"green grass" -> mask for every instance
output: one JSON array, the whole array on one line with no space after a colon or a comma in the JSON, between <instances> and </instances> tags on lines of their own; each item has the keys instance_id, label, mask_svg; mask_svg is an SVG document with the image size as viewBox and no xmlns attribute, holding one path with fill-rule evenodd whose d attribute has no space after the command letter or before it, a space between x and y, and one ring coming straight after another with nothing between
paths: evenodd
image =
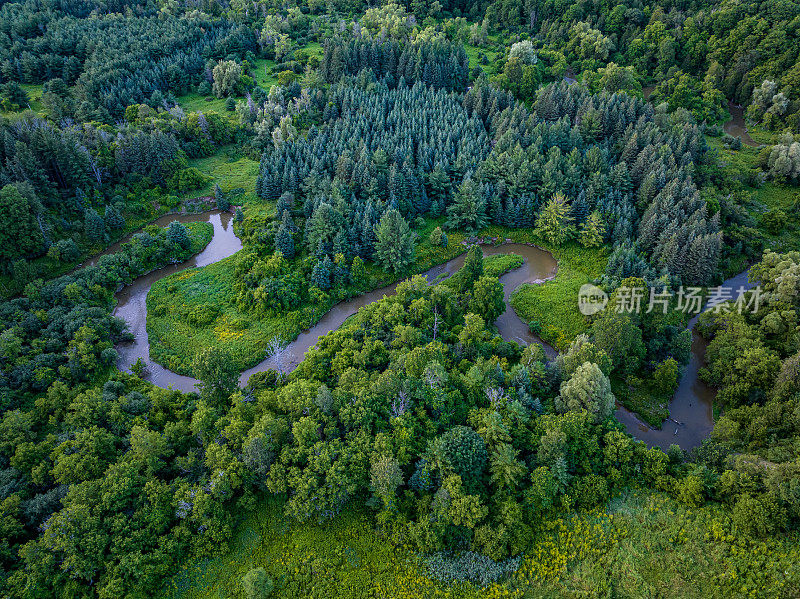
<instances>
[{"instance_id":1,"label":"green grass","mask_svg":"<svg viewBox=\"0 0 800 599\"><path fill-rule=\"evenodd\" d=\"M253 73L255 77L256 84L260 87L268 91L274 84L277 84L277 78L272 71L275 64L274 60L262 59L258 59L253 66Z\"/></svg>"},{"instance_id":2,"label":"green grass","mask_svg":"<svg viewBox=\"0 0 800 599\"><path fill-rule=\"evenodd\" d=\"M235 304L234 277L235 267L243 254L237 253L230 257L205 267L186 270L157 281L147 295L147 324L151 358L178 373L191 374L192 358L206 347L220 348L228 352L236 366L242 370L262 360L265 354L267 342L278 334L285 339L293 332L295 336L303 329L302 312L294 312L278 318L253 319L247 314L238 312Z\"/></svg>"},{"instance_id":3,"label":"green grass","mask_svg":"<svg viewBox=\"0 0 800 599\"><path fill-rule=\"evenodd\" d=\"M641 419L656 428L660 428L669 416L669 404L675 392L665 393L659 389L653 380L645 380L638 386L632 387L623 380L616 376L611 376L612 391L617 400L629 410L636 413Z\"/></svg>"},{"instance_id":4,"label":"green grass","mask_svg":"<svg viewBox=\"0 0 800 599\"><path fill-rule=\"evenodd\" d=\"M203 348L211 346L225 350L241 371L263 360L268 342L277 335L285 341L294 340L300 332L312 326L336 303L335 298L320 306L306 305L293 312L260 318L239 311L236 306L233 273L240 256L236 255L203 268L187 270L165 278L153 285L147 299L148 311L147 320L151 357L169 369L190 375L193 357ZM559 349L565 349L577 334L587 331L587 322L576 308L579 286L602 275L607 261L607 249L584 249L576 244L555 248L539 243L543 248L551 251L560 264L555 279L539 285L524 285L512 296L511 304L524 321L536 320L542 324L542 338ZM450 232L448 247L433 246L428 239L431 231L441 223L441 219L428 219L418 230L419 239L413 264L403 273L393 273L367 262L367 282L362 288L369 290L380 288L413 274L422 272L464 253L465 233ZM482 233L495 237L510 238L515 242L528 243L536 241L530 231L490 227ZM487 261L487 272L495 270L500 274L518 265L516 256L495 257ZM270 211L271 205L255 204L247 210L260 209Z\"/></svg>"},{"instance_id":5,"label":"green grass","mask_svg":"<svg viewBox=\"0 0 800 599\"><path fill-rule=\"evenodd\" d=\"M186 112L202 112L206 113L212 111L231 119L235 119L235 113L228 112L225 108L225 99L217 98L212 95L204 96L197 93L190 93L177 98L178 105Z\"/></svg>"},{"instance_id":6,"label":"green grass","mask_svg":"<svg viewBox=\"0 0 800 599\"><path fill-rule=\"evenodd\" d=\"M446 592L446 596L475 597L481 596L473 587L463 584L458 595L443 585L435 584L420 575L415 557L409 550L393 546L374 531L370 514L364 509L348 509L331 521L322 525L311 522L301 524L283 517L281 500L270 498L261 502L240 526L226 554L213 560L188 564L168 583L166 591L171 599L218 599L243 597L240 586L242 577L252 568L263 567L274 581L276 587L270 597L320 598L393 597L426 597L435 589Z\"/></svg>"},{"instance_id":7,"label":"green grass","mask_svg":"<svg viewBox=\"0 0 800 599\"><path fill-rule=\"evenodd\" d=\"M228 146L220 149L212 156L190 160L187 166L196 168L203 174L213 179L206 186L192 191L187 197L212 195L214 183L218 184L223 191L230 191L236 189L244 189L244 194L240 197L235 199L235 203L247 205L260 202L255 195L255 183L258 175L259 163L247 157L239 155L234 146Z\"/></svg>"},{"instance_id":8,"label":"green grass","mask_svg":"<svg viewBox=\"0 0 800 599\"><path fill-rule=\"evenodd\" d=\"M0 109L0 116L11 118L17 118L23 115L28 110L40 116L44 116L44 108L41 101L43 85L39 84L20 84L20 86L27 94L29 98L29 105L18 111L5 111Z\"/></svg>"},{"instance_id":9,"label":"green grass","mask_svg":"<svg viewBox=\"0 0 800 599\"><path fill-rule=\"evenodd\" d=\"M720 597L796 597L800 591L800 546L797 535L755 542L734 536L727 510L718 506L688 508L662 494L637 491L613 498L605 508L557 516L543 523L517 572L502 584L482 590L468 584L450 586L430 580L409 549L392 544L375 530L372 517L364 509L350 508L325 525L292 522L282 515L282 501L273 498L263 499L243 520L225 553L211 560L189 562L168 584L164 595L173 599L221 599L242 597L240 579L252 568L263 566L275 583L274 598L450 597L513 597L517 598L598 597L648 598L653 597L697 598Z\"/></svg>"},{"instance_id":10,"label":"green grass","mask_svg":"<svg viewBox=\"0 0 800 599\"><path fill-rule=\"evenodd\" d=\"M191 222L184 225L188 230L190 238L190 255L195 255L204 249L211 241L214 235L214 228L212 224L208 222Z\"/></svg>"},{"instance_id":11,"label":"green grass","mask_svg":"<svg viewBox=\"0 0 800 599\"><path fill-rule=\"evenodd\" d=\"M192 374L191 367L194 356L206 347L217 347L227 352L238 369L244 370L263 360L269 341L277 335L285 341L292 341L304 330L314 325L337 301L332 298L325 305L305 305L294 311L261 318L238 311L234 284L235 268L243 254L239 253L203 268L189 269L164 278L153 285L147 297L147 328L149 337L151 358L170 369L183 374ZM419 230L421 242L417 245L416 260L406 272L397 274L385 270L371 263L367 264L367 282L364 287L369 290L383 287L412 274L424 271L464 253L463 234L456 233L449 235L450 241L447 248L432 246L427 237L438 222L430 220ZM247 209L271 211L271 205L259 204Z\"/></svg>"},{"instance_id":12,"label":"green grass","mask_svg":"<svg viewBox=\"0 0 800 599\"><path fill-rule=\"evenodd\" d=\"M501 52L499 50L488 48L483 48L466 44L464 45L469 61L469 69L471 70L478 66L482 68L487 75L491 75L496 74L496 64L495 62ZM488 60L488 64L482 65L479 61L479 57L481 53L485 54Z\"/></svg>"},{"instance_id":13,"label":"green grass","mask_svg":"<svg viewBox=\"0 0 800 599\"><path fill-rule=\"evenodd\" d=\"M538 241L537 245L551 252L558 262L558 269L554 278L537 285L524 284L512 296L510 302L515 311L524 322L537 321L541 326L541 338L558 350L565 350L577 335L586 332L588 325L586 318L578 311L578 294L581 286L601 276L604 272L608 257L608 250L604 248L584 248L574 243L561 247L553 247ZM529 231L517 231L511 230L502 234L518 242L532 242L536 241Z\"/></svg>"},{"instance_id":14,"label":"green grass","mask_svg":"<svg viewBox=\"0 0 800 599\"><path fill-rule=\"evenodd\" d=\"M192 92L177 98L177 102L186 112L209 111L214 111L231 119L236 119L235 113L225 111L225 99L216 98L212 94L205 96ZM273 71L276 64L274 60L264 59L257 59L252 66L252 72L256 85L268 91L274 85L278 83L278 78ZM302 47L310 56L322 57L323 50L321 45L315 41ZM239 96L234 99L240 100L245 96Z\"/></svg>"},{"instance_id":15,"label":"green grass","mask_svg":"<svg viewBox=\"0 0 800 599\"><path fill-rule=\"evenodd\" d=\"M768 247L776 251L789 251L800 246L800 189L769 180L757 187L745 185L745 189L750 192L752 199L745 207L754 219L757 229L764 235ZM745 181L756 180L760 173L758 157L762 150L743 145L740 150L732 150L726 147L719 138L708 137L707 141L718 153L720 167L727 176ZM776 230L767 226L767 215L778 210L784 212L787 217L786 225ZM758 141L765 143L776 143L777 134L756 129L754 135L758 136ZM735 265L739 273L747 264Z\"/></svg>"},{"instance_id":16,"label":"green grass","mask_svg":"<svg viewBox=\"0 0 800 599\"><path fill-rule=\"evenodd\" d=\"M498 277L523 265L524 260L521 256L514 254L495 254L483 258L483 267L485 276ZM460 270L451 276L441 283L450 287L458 288L461 280L463 280L463 270Z\"/></svg>"}]
</instances>

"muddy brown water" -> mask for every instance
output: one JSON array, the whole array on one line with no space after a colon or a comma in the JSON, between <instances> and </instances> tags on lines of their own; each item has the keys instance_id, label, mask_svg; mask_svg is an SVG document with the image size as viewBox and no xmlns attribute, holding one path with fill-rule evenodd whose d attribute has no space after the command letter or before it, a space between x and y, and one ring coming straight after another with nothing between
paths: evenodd
<instances>
[{"instance_id":1,"label":"muddy brown water","mask_svg":"<svg viewBox=\"0 0 800 599\"><path fill-rule=\"evenodd\" d=\"M117 345L119 369L128 371L140 357L146 364L145 378L158 386L189 392L196 390L197 379L175 373L150 360L146 323L146 296L152 284L164 277L188 268L205 266L232 255L243 246L234 233L230 214L215 211L201 214L164 216L155 223L165 227L173 220L184 222L209 221L214 227L214 237L207 247L195 257L183 263L169 266L145 275L119 291L116 296L118 304L113 314L126 321L135 340ZM703 363L706 343L698 334L693 332L691 359L683 374L670 407L670 417L661 429L655 429L645 424L623 406L615 413L631 435L648 443L665 449L674 443L686 449L699 445L713 427L712 403L715 393L699 379L698 372ZM541 343L548 359L553 360L557 354L556 350L531 333L527 324L520 319L509 304L510 295L522 284L538 284L556 275L557 263L551 254L535 247L522 244L507 244L499 246L481 246L484 255L517 254L525 259L522 266L501 276L500 281L504 287L505 310L495 323L503 340L524 343ZM291 371L301 362L306 351L316 345L320 337L338 328L361 307L395 293L397 283L337 304L314 326L298 335L281 353L280 365L274 357L265 359L240 375L240 384L245 385L252 374L280 366L285 373ZM422 274L430 283L452 275L464 265L465 253ZM746 272L726 281L723 285L737 288L741 285L748 286ZM690 329L696 322L696 317L689 322Z\"/></svg>"},{"instance_id":2,"label":"muddy brown water","mask_svg":"<svg viewBox=\"0 0 800 599\"><path fill-rule=\"evenodd\" d=\"M686 450L699 446L710 434L714 426L713 403L716 391L704 383L699 377L699 370L704 366L706 349L708 342L693 329L700 315L696 315L688 322L688 328L692 329L692 341L690 359L682 374L681 380L669 405L670 416L662 425L662 429L655 429L638 419L636 415L623 407L617 409L616 416L630 434L652 446L658 446L665 450L671 445L675 444ZM723 282L721 286L731 288L735 297L740 288L749 289L754 286L748 282L748 270Z\"/></svg>"},{"instance_id":3,"label":"muddy brown water","mask_svg":"<svg viewBox=\"0 0 800 599\"><path fill-rule=\"evenodd\" d=\"M743 107L730 102L728 106L732 119L726 122L723 127L724 132L734 137L741 137L743 143L752 147L758 147L760 144L753 140L748 133L744 117L744 111Z\"/></svg>"},{"instance_id":4,"label":"muddy brown water","mask_svg":"<svg viewBox=\"0 0 800 599\"><path fill-rule=\"evenodd\" d=\"M234 254L242 248L242 244L233 231L232 215L216 210L199 214L175 215L167 215L154 222L163 227L175 220L183 223L198 222L210 222L214 228L214 236L205 249L192 258L184 262L167 266L138 278L130 285L124 287L116 294L117 304L113 314L127 323L129 331L134 335L134 341L117 344L118 366L121 370L130 371L131 366L140 358L146 363L145 379L164 388L170 387L187 392L195 391L196 379L174 373L150 359L148 337L146 327L146 297L153 283L167 276L189 268L206 266Z\"/></svg>"},{"instance_id":5,"label":"muddy brown water","mask_svg":"<svg viewBox=\"0 0 800 599\"><path fill-rule=\"evenodd\" d=\"M521 244L507 244L500 246L481 246L484 256L513 253L523 257L524 262L522 266L501 276L500 281L504 286L505 312L497 319L496 324L503 339L526 343L537 342L542 344L548 357L552 359L556 354L555 350L530 333L529 328L516 314L508 303L511 293L524 283L537 283L553 276L558 266L552 255L538 248ZM335 306L314 326L300 334L295 341L287 345L279 363L275 358L270 358L243 372L240 378L240 384L244 385L252 374L272 368L277 370L280 365L284 372L290 372L301 362L306 351L315 345L320 337L338 328L361 307L395 293L397 283L340 303ZM448 277L459 270L464 264L465 253L445 263L432 268L421 274L431 283L442 278Z\"/></svg>"}]
</instances>

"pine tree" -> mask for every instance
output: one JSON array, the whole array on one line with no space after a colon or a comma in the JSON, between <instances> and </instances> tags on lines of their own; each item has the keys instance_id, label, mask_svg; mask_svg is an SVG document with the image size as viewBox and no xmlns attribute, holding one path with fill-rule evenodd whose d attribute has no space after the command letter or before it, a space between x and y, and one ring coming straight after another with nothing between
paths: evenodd
<instances>
[{"instance_id":1,"label":"pine tree","mask_svg":"<svg viewBox=\"0 0 800 599\"><path fill-rule=\"evenodd\" d=\"M486 200L478 183L468 176L464 181L455 195L453 204L447 210L447 219L445 225L449 230L465 229L472 234L488 226L488 217L486 213Z\"/></svg>"},{"instance_id":2,"label":"pine tree","mask_svg":"<svg viewBox=\"0 0 800 599\"><path fill-rule=\"evenodd\" d=\"M413 259L414 251L414 242L416 234L412 231L403 217L396 209L389 209L384 214L375 229L376 240L375 245L376 261L387 269L398 272L406 268Z\"/></svg>"},{"instance_id":3,"label":"pine tree","mask_svg":"<svg viewBox=\"0 0 800 599\"><path fill-rule=\"evenodd\" d=\"M214 188L214 195L216 203L217 209L222 211L226 211L230 210L231 204L225 193L221 189L218 184L215 183Z\"/></svg>"},{"instance_id":4,"label":"pine tree","mask_svg":"<svg viewBox=\"0 0 800 599\"><path fill-rule=\"evenodd\" d=\"M106 226L111 229L119 229L125 227L125 220L120 211L111 205L107 205L105 210L104 219Z\"/></svg>"},{"instance_id":5,"label":"pine tree","mask_svg":"<svg viewBox=\"0 0 800 599\"><path fill-rule=\"evenodd\" d=\"M484 273L483 258L483 253L479 246L474 245L467 253L462 271L464 284L462 290L469 290L473 285Z\"/></svg>"},{"instance_id":6,"label":"pine tree","mask_svg":"<svg viewBox=\"0 0 800 599\"><path fill-rule=\"evenodd\" d=\"M284 211L289 211L290 215L294 208L295 200L294 195L290 192L285 192L280 196L276 205L276 215L283 215Z\"/></svg>"},{"instance_id":7,"label":"pine tree","mask_svg":"<svg viewBox=\"0 0 800 599\"><path fill-rule=\"evenodd\" d=\"M569 200L562 193L556 193L543 207L536 221L536 233L549 243L556 245L561 245L574 237L575 233L572 216L570 214L570 209Z\"/></svg>"},{"instance_id":8,"label":"pine tree","mask_svg":"<svg viewBox=\"0 0 800 599\"><path fill-rule=\"evenodd\" d=\"M579 236L579 242L584 247L598 247L602 245L605 232L605 226L599 211L593 211L582 225Z\"/></svg>"},{"instance_id":9,"label":"pine tree","mask_svg":"<svg viewBox=\"0 0 800 599\"><path fill-rule=\"evenodd\" d=\"M177 221L172 221L168 227L166 235L167 241L184 249L188 248L190 244L190 239L186 227L181 223Z\"/></svg>"},{"instance_id":10,"label":"pine tree","mask_svg":"<svg viewBox=\"0 0 800 599\"><path fill-rule=\"evenodd\" d=\"M88 239L92 241L99 241L105 237L105 223L102 217L92 208L90 208L85 211L84 222L84 230Z\"/></svg>"},{"instance_id":11,"label":"pine tree","mask_svg":"<svg viewBox=\"0 0 800 599\"><path fill-rule=\"evenodd\" d=\"M329 256L325 256L322 260L317 261L313 269L311 276L311 283L320 289L325 290L329 289L331 285L331 276L332 264Z\"/></svg>"},{"instance_id":12,"label":"pine tree","mask_svg":"<svg viewBox=\"0 0 800 599\"><path fill-rule=\"evenodd\" d=\"M281 252L285 258L290 259L294 257L295 253L295 243L291 228L284 223L281 223L275 237L275 250Z\"/></svg>"},{"instance_id":13,"label":"pine tree","mask_svg":"<svg viewBox=\"0 0 800 599\"><path fill-rule=\"evenodd\" d=\"M343 228L338 231L335 237L332 244L332 252L335 256L335 254L351 255L350 247L346 230Z\"/></svg>"}]
</instances>

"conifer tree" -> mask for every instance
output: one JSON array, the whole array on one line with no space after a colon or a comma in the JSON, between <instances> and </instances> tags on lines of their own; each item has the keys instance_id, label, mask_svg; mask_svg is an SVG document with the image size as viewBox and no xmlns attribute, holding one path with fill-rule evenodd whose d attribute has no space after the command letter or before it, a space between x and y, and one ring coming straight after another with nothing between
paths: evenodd
<instances>
[{"instance_id":1,"label":"conifer tree","mask_svg":"<svg viewBox=\"0 0 800 599\"><path fill-rule=\"evenodd\" d=\"M478 280L484 274L483 255L481 248L477 245L473 245L467 253L462 271L464 276L463 283L463 289L468 290L473 286L474 282Z\"/></svg>"},{"instance_id":2,"label":"conifer tree","mask_svg":"<svg viewBox=\"0 0 800 599\"><path fill-rule=\"evenodd\" d=\"M602 245L605 232L605 226L599 211L593 211L582 225L579 236L579 241L582 246L587 247L598 247Z\"/></svg>"},{"instance_id":3,"label":"conifer tree","mask_svg":"<svg viewBox=\"0 0 800 599\"><path fill-rule=\"evenodd\" d=\"M469 232L473 233L484 228L488 225L488 217L486 211L486 200L478 183L470 177L466 177L455 196L453 203L447 210L447 219L445 225L449 230L465 229Z\"/></svg>"},{"instance_id":4,"label":"conifer tree","mask_svg":"<svg viewBox=\"0 0 800 599\"><path fill-rule=\"evenodd\" d=\"M412 231L403 217L396 209L389 209L384 214L375 229L376 240L375 245L376 261L384 267L395 272L399 272L407 267L413 259L414 251L414 242L416 234Z\"/></svg>"},{"instance_id":5,"label":"conifer tree","mask_svg":"<svg viewBox=\"0 0 800 599\"><path fill-rule=\"evenodd\" d=\"M190 239L186 227L181 223L177 221L172 221L168 227L166 236L168 241L184 249L188 248L190 244Z\"/></svg>"},{"instance_id":6,"label":"conifer tree","mask_svg":"<svg viewBox=\"0 0 800 599\"><path fill-rule=\"evenodd\" d=\"M329 289L331 285L331 276L332 264L330 258L326 255L323 259L316 262L311 275L311 281L313 285L323 290Z\"/></svg>"},{"instance_id":7,"label":"conifer tree","mask_svg":"<svg viewBox=\"0 0 800 599\"><path fill-rule=\"evenodd\" d=\"M85 211L84 222L84 230L87 238L93 241L97 241L103 239L105 235L105 223L102 217L92 208L90 208Z\"/></svg>"},{"instance_id":8,"label":"conifer tree","mask_svg":"<svg viewBox=\"0 0 800 599\"><path fill-rule=\"evenodd\" d=\"M120 211L111 205L107 205L105 209L104 220L107 227L111 229L119 229L125 227L125 220Z\"/></svg>"},{"instance_id":9,"label":"conifer tree","mask_svg":"<svg viewBox=\"0 0 800 599\"><path fill-rule=\"evenodd\" d=\"M570 209L569 200L560 192L555 194L543 207L536 221L536 233L549 243L556 245L561 245L574 237L575 233L572 216L570 214Z\"/></svg>"},{"instance_id":10,"label":"conifer tree","mask_svg":"<svg viewBox=\"0 0 800 599\"><path fill-rule=\"evenodd\" d=\"M295 243L291 227L282 222L278 229L275 238L275 250L280 252L286 259L290 259L294 257L295 253Z\"/></svg>"},{"instance_id":11,"label":"conifer tree","mask_svg":"<svg viewBox=\"0 0 800 599\"><path fill-rule=\"evenodd\" d=\"M219 185L215 183L214 188L214 195L216 203L217 209L222 211L226 211L230 210L231 204L225 193L221 189Z\"/></svg>"}]
</instances>

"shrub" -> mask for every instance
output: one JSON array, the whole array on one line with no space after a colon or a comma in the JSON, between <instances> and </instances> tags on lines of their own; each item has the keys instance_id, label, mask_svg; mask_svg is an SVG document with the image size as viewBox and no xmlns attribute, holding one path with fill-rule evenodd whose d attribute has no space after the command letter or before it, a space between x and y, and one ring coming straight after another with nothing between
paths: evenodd
<instances>
[{"instance_id":1,"label":"shrub","mask_svg":"<svg viewBox=\"0 0 800 599\"><path fill-rule=\"evenodd\" d=\"M481 587L485 587L498 581L517 570L522 562L521 556L498 562L478 553L467 551L454 555L448 552L436 552L424 560L428 575L434 579L448 583L457 582L471 582Z\"/></svg>"},{"instance_id":2,"label":"shrub","mask_svg":"<svg viewBox=\"0 0 800 599\"><path fill-rule=\"evenodd\" d=\"M654 373L654 377L658 391L665 394L672 393L677 386L678 380L678 362L673 358L668 358L657 365Z\"/></svg>"},{"instance_id":3,"label":"shrub","mask_svg":"<svg viewBox=\"0 0 800 599\"><path fill-rule=\"evenodd\" d=\"M274 587L274 583L263 568L253 568L242 578L242 586L247 599L263 599L269 596L272 592Z\"/></svg>"}]
</instances>

